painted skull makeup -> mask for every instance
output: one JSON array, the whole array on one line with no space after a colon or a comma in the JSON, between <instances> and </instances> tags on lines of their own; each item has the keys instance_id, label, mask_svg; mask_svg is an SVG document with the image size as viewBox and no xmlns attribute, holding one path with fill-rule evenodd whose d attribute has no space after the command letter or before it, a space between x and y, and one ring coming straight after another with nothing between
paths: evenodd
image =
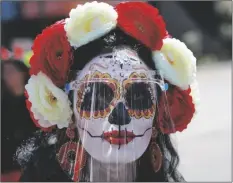
<instances>
[{"instance_id":1,"label":"painted skull makeup","mask_svg":"<svg viewBox=\"0 0 233 183\"><path fill-rule=\"evenodd\" d=\"M145 151L149 144L151 136L153 121L156 114L156 84L163 84L162 80L155 80L155 71L151 71L141 59L137 55L134 51L128 48L123 47L115 49L112 53L97 56L91 60L77 76L76 81L73 82L74 92L74 110L77 126L82 143L87 152L95 159L102 162L123 162L125 163L137 160Z\"/></svg>"}]
</instances>

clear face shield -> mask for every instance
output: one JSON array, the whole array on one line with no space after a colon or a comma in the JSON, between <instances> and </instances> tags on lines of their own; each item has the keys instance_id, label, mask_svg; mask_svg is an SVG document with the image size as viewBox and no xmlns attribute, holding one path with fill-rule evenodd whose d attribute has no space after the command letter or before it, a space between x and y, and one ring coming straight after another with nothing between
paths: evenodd
<instances>
[{"instance_id":1,"label":"clear face shield","mask_svg":"<svg viewBox=\"0 0 233 183\"><path fill-rule=\"evenodd\" d=\"M139 57L133 52L127 49L123 49L114 53L107 54L96 57L92 61L88 63L82 71L78 71L76 79L67 86L68 90L73 92L73 107L75 119L75 123L79 145L75 146L76 158L74 163L81 169L83 161L86 161L85 165L87 169L78 172L81 177L80 172L84 172L90 181L133 181L136 175L136 163L148 148L151 141L153 128L156 128L155 118L158 113L159 100L163 92L167 91L167 86L159 73L149 69Z\"/></svg>"}]
</instances>

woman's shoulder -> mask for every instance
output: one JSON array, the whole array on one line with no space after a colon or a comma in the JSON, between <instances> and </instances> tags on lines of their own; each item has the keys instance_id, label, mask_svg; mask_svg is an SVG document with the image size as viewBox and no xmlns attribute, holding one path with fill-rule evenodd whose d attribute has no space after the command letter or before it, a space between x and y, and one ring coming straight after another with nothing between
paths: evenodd
<instances>
[{"instance_id":1,"label":"woman's shoulder","mask_svg":"<svg viewBox=\"0 0 233 183\"><path fill-rule=\"evenodd\" d=\"M41 182L48 181L70 181L68 177L63 171L60 166L56 158L56 146L57 138L56 133L50 132L52 133L46 133L41 131L37 131L32 137L27 140L17 149L15 157L17 161L20 165L23 171L22 174L20 181L26 182L31 181Z\"/></svg>"}]
</instances>

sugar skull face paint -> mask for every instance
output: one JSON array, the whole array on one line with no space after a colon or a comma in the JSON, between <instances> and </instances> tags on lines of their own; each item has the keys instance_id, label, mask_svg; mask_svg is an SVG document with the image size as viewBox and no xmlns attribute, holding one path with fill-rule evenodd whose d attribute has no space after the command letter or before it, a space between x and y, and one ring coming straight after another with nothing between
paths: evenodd
<instances>
[{"instance_id":1,"label":"sugar skull face paint","mask_svg":"<svg viewBox=\"0 0 233 183\"><path fill-rule=\"evenodd\" d=\"M152 129L153 121L156 114L156 87L154 81L155 79L153 74L142 60L141 60L134 51L127 48L119 48L108 54L98 56L89 62L77 76L76 80L79 84L77 88L74 92L74 110L77 126L82 143L87 152L95 159L102 162L123 162L125 163L137 160L145 151L150 141Z\"/></svg>"}]
</instances>

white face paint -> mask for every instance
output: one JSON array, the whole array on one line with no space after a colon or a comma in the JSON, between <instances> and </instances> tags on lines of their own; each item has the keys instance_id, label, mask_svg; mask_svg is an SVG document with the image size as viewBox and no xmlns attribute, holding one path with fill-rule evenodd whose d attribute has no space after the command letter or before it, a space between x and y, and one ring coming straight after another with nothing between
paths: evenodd
<instances>
[{"instance_id":1,"label":"white face paint","mask_svg":"<svg viewBox=\"0 0 233 183\"><path fill-rule=\"evenodd\" d=\"M99 56L90 61L78 75L76 80L80 82L86 83L96 78L105 78L105 82L94 82L87 84L81 84L78 90L74 91L74 111L79 134L83 145L87 152L94 158L99 161L109 163L117 162L126 163L137 160L145 151L149 144L151 137L153 121L155 114L155 87L144 80L151 80L154 78L149 69L133 50L122 48L116 50L112 53ZM142 81L139 83L132 80L136 78Z\"/></svg>"}]
</instances>

